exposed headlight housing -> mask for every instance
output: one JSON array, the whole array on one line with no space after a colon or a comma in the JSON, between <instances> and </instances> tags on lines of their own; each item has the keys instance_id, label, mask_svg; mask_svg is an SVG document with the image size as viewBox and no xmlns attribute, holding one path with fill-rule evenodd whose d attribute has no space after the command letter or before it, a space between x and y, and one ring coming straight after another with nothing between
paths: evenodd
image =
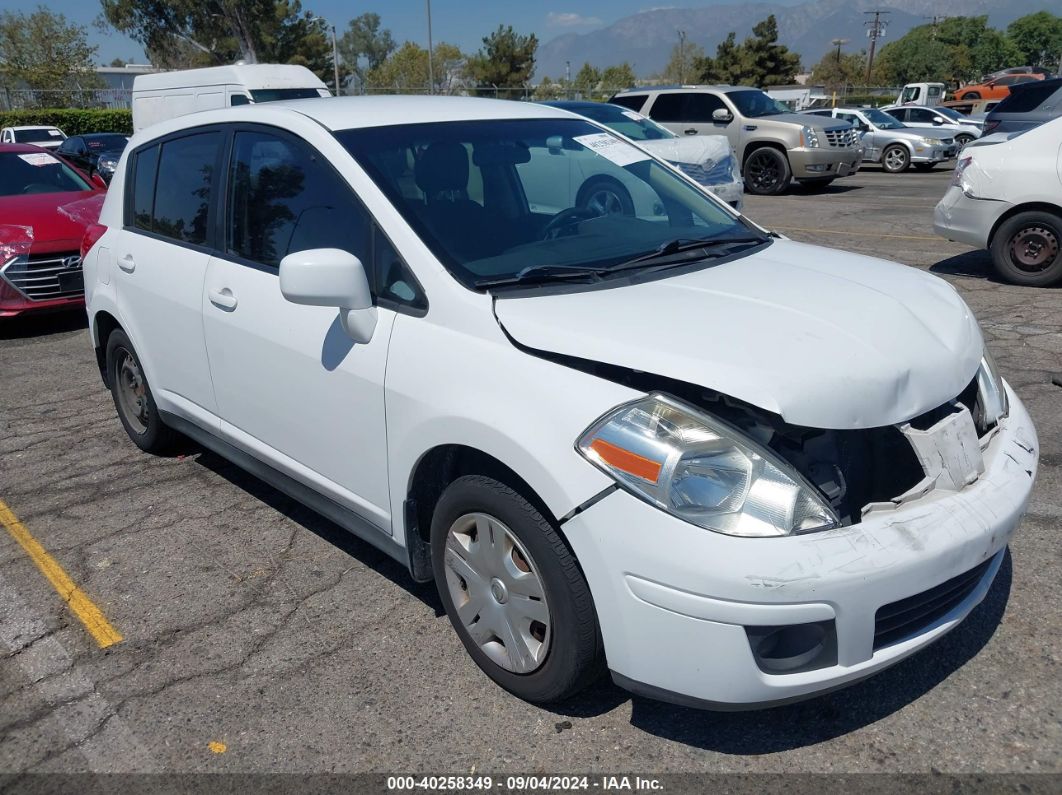
<instances>
[{"instance_id":1,"label":"exposed headlight housing","mask_svg":"<svg viewBox=\"0 0 1062 795\"><path fill-rule=\"evenodd\" d=\"M984 415L984 421L987 428L993 426L1009 414L1009 403L1002 379L989 350L986 346L980 367L977 373L977 383L979 399Z\"/></svg>"},{"instance_id":2,"label":"exposed headlight housing","mask_svg":"<svg viewBox=\"0 0 1062 795\"><path fill-rule=\"evenodd\" d=\"M817 132L815 129L805 125L801 129L801 146L809 148L817 148L820 146Z\"/></svg>"},{"instance_id":3,"label":"exposed headlight housing","mask_svg":"<svg viewBox=\"0 0 1062 795\"><path fill-rule=\"evenodd\" d=\"M679 518L706 529L732 536L755 537L785 536L829 529L839 525L839 519L817 490L774 453L727 424L670 397L656 394L615 408L592 425L577 442L578 451L632 494Z\"/></svg>"}]
</instances>

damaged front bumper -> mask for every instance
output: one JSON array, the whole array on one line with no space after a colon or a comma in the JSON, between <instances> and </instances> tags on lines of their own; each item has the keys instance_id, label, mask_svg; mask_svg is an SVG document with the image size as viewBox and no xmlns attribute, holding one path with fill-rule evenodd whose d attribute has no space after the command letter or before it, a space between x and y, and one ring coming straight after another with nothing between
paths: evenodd
<instances>
[{"instance_id":1,"label":"damaged front bumper","mask_svg":"<svg viewBox=\"0 0 1062 795\"><path fill-rule=\"evenodd\" d=\"M939 487L892 510L870 510L859 524L807 535L760 539L730 537L702 529L671 516L619 489L565 523L564 530L592 589L610 670L620 685L655 698L719 709L757 708L799 699L852 683L903 659L953 628L983 599L1000 565L1008 541L1024 513L1035 478L1038 446L1034 428L1025 407L1007 386L1011 412L987 440L982 452L984 469L973 483L952 492Z\"/></svg>"}]
</instances>

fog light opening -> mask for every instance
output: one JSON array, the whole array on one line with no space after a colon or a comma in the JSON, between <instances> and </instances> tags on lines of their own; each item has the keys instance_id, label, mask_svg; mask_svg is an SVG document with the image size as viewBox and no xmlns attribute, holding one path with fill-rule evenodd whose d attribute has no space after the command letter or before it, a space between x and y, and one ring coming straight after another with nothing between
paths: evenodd
<instances>
[{"instance_id":1,"label":"fog light opening","mask_svg":"<svg viewBox=\"0 0 1062 795\"><path fill-rule=\"evenodd\" d=\"M813 670L837 664L835 621L829 621L778 626L745 627L757 666L764 672L778 674Z\"/></svg>"}]
</instances>

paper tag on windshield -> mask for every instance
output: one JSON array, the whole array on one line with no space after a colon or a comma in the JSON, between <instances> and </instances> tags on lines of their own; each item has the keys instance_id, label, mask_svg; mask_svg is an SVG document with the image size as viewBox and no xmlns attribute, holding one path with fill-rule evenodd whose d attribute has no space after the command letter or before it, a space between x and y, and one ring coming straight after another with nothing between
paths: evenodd
<instances>
[{"instance_id":1,"label":"paper tag on windshield","mask_svg":"<svg viewBox=\"0 0 1062 795\"><path fill-rule=\"evenodd\" d=\"M622 115L635 121L640 121L644 119L642 115L636 112L628 110L622 111Z\"/></svg>"},{"instance_id":2,"label":"paper tag on windshield","mask_svg":"<svg viewBox=\"0 0 1062 795\"><path fill-rule=\"evenodd\" d=\"M574 140L591 150L622 167L637 162L649 159L649 155L634 146L616 138L609 133L600 133L573 137Z\"/></svg>"},{"instance_id":3,"label":"paper tag on windshield","mask_svg":"<svg viewBox=\"0 0 1062 795\"><path fill-rule=\"evenodd\" d=\"M31 165L40 167L54 164L56 161L51 155L43 153L30 153L26 154L19 154L18 157L25 162Z\"/></svg>"},{"instance_id":4,"label":"paper tag on windshield","mask_svg":"<svg viewBox=\"0 0 1062 795\"><path fill-rule=\"evenodd\" d=\"M53 137L61 137L61 133L57 130L49 130L49 135Z\"/></svg>"}]
</instances>

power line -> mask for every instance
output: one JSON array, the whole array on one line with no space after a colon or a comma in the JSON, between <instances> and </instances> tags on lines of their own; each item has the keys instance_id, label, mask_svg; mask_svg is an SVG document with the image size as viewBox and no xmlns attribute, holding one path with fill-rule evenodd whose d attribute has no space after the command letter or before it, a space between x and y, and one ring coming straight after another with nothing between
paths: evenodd
<instances>
[{"instance_id":1,"label":"power line","mask_svg":"<svg viewBox=\"0 0 1062 795\"><path fill-rule=\"evenodd\" d=\"M868 59L866 81L869 86L870 81L877 40L884 37L888 21L882 17L892 12L885 10L875 10L864 12L866 16L873 15L873 19L869 19L864 23L867 28L867 36L871 41Z\"/></svg>"}]
</instances>

